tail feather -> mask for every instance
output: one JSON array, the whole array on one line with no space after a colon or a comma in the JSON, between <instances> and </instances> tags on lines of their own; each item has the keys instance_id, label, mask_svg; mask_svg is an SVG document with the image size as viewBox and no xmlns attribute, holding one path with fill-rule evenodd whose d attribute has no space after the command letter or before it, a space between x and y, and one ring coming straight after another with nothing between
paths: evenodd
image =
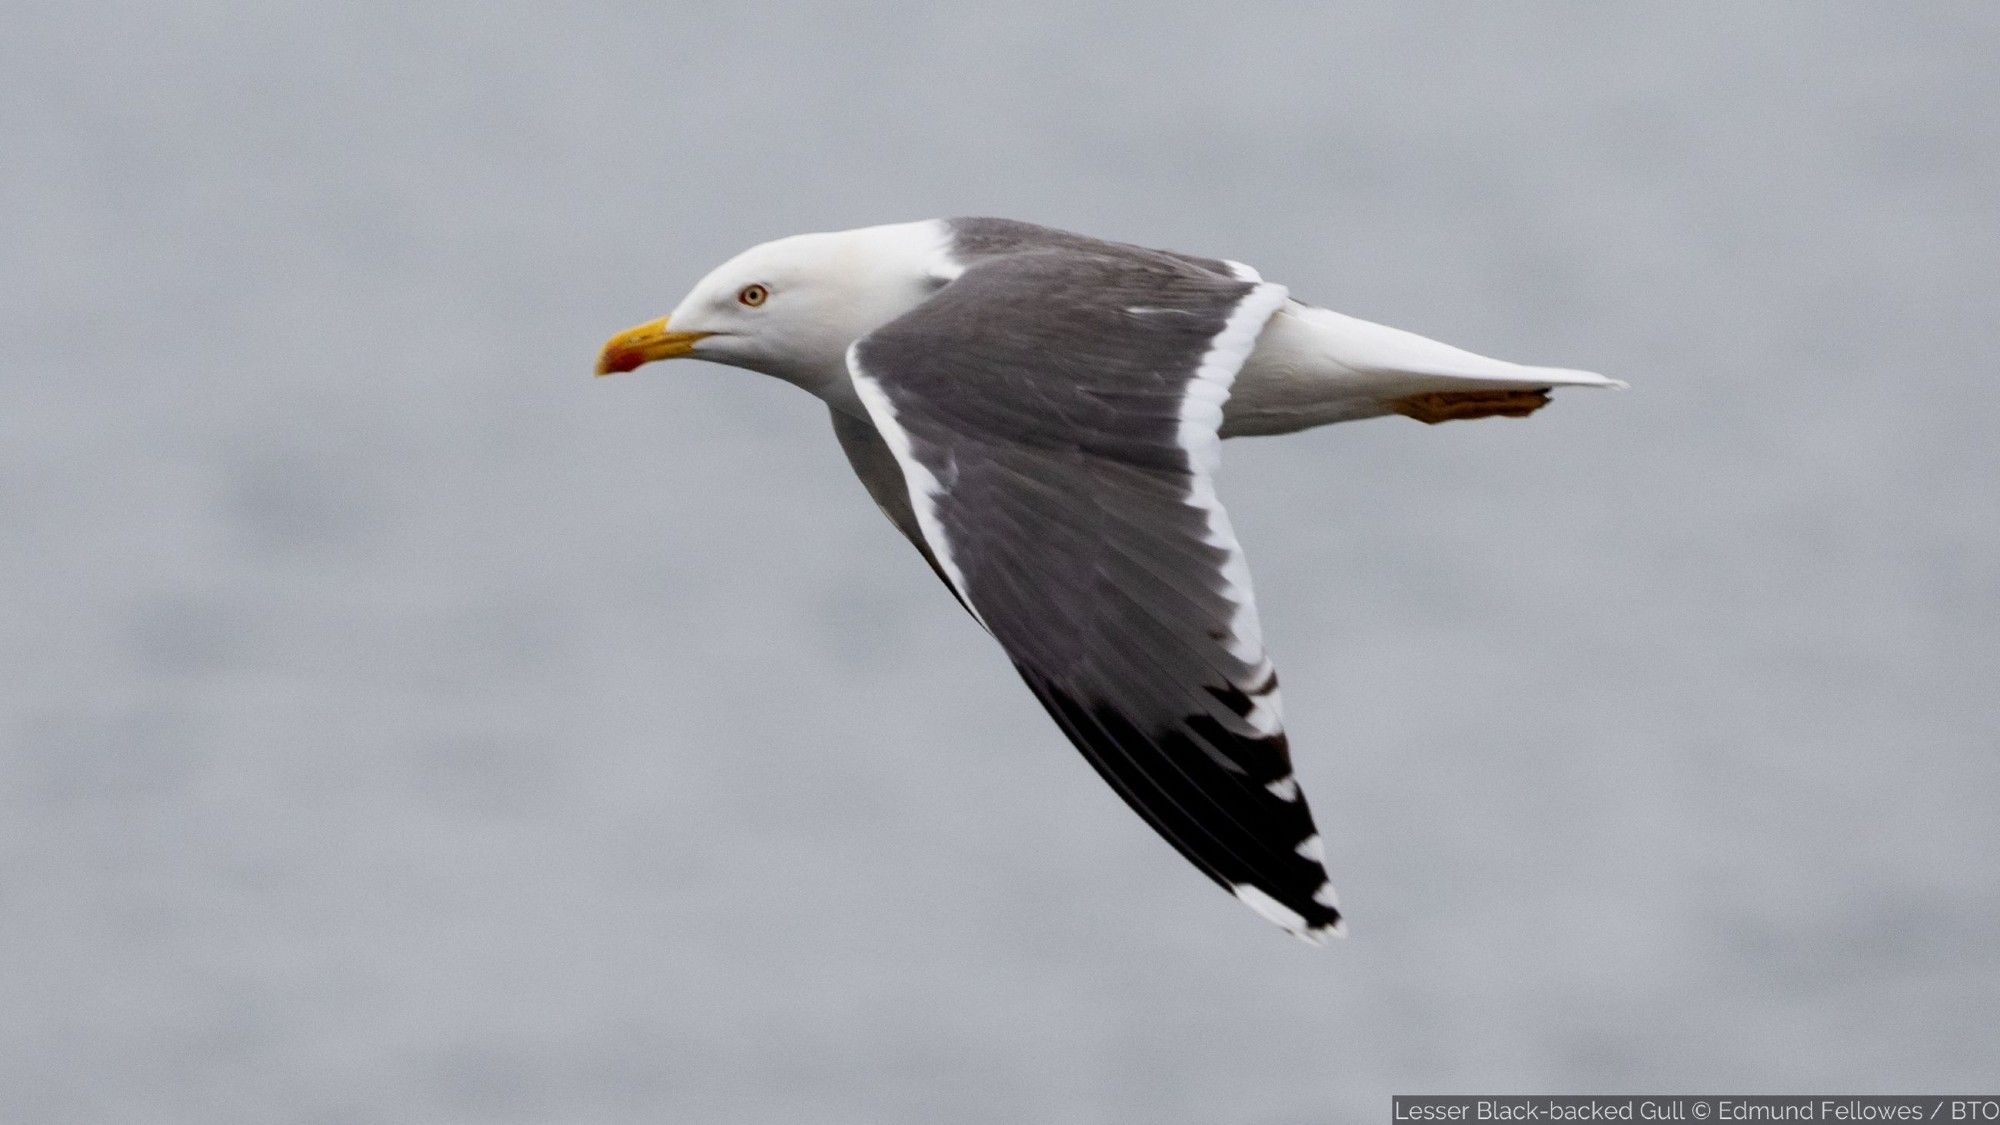
<instances>
[{"instance_id":1,"label":"tail feather","mask_svg":"<svg viewBox=\"0 0 2000 1125\"><path fill-rule=\"evenodd\" d=\"M1326 359L1354 373L1361 381L1380 382L1391 397L1430 393L1481 390L1526 390L1559 386L1627 387L1626 383L1593 372L1563 368L1527 366L1484 356L1412 333L1316 307L1294 304L1283 313L1299 318L1309 326L1316 345Z\"/></svg>"}]
</instances>

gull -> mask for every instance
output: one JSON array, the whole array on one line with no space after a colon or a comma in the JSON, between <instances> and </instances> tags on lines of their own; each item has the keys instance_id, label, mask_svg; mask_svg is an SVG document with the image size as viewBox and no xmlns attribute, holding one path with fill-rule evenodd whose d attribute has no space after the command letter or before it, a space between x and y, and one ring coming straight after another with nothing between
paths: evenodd
<instances>
[{"instance_id":1,"label":"gull","mask_svg":"<svg viewBox=\"0 0 2000 1125\"><path fill-rule=\"evenodd\" d=\"M1190 862L1266 919L1313 944L1345 931L1318 831L1292 768L1276 673L1266 652L1245 557L1213 485L1222 437L1291 433L1333 423L1397 414L1427 423L1533 414L1557 386L1623 387L1594 372L1512 364L1301 302L1239 262L1144 248L1001 218L953 218L799 235L754 246L707 274L667 316L613 335L599 355L600 376L671 358L692 357L772 375L809 391L828 405L836 437L870 496L980 626L996 639L1054 722L1119 796Z\"/></svg>"}]
</instances>

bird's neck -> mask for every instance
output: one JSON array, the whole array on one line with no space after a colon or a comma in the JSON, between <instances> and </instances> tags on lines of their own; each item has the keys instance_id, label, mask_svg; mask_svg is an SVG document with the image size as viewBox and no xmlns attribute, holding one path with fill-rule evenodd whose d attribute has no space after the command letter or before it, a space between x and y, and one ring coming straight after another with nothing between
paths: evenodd
<instances>
[{"instance_id":1,"label":"bird's neck","mask_svg":"<svg viewBox=\"0 0 2000 1125\"><path fill-rule=\"evenodd\" d=\"M736 365L785 381L820 398L833 408L858 417L866 418L866 413L855 394L845 360L844 349L831 358L807 360L794 356L778 357L762 357L737 361Z\"/></svg>"}]
</instances>

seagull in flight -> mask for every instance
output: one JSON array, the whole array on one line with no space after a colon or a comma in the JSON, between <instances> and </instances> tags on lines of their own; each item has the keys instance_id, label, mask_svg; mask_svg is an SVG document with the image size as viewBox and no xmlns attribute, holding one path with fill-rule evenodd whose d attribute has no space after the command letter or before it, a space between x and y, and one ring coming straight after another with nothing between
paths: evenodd
<instances>
[{"instance_id":1,"label":"seagull in flight","mask_svg":"<svg viewBox=\"0 0 2000 1125\"><path fill-rule=\"evenodd\" d=\"M713 270L666 316L616 334L602 348L597 373L626 372L655 361L688 356L761 372L800 386L828 404L836 438L875 503L1003 650L1059 728L1126 803L1195 866L1263 917L1315 945L1344 930L1317 829L1291 764L1276 674L1265 648L1244 554L1213 485L1222 437L1281 434L1374 416L1401 415L1427 423L1533 414L1557 387L1625 385L1592 372L1508 363L1299 301L1243 263L1144 248L999 218L952 218L792 236L753 247Z\"/></svg>"}]
</instances>

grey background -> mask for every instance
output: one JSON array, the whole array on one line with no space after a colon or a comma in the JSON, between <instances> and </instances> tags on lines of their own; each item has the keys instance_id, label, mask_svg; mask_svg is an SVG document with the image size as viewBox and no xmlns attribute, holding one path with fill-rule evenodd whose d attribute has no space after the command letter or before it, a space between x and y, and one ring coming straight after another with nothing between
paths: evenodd
<instances>
[{"instance_id":1,"label":"grey background","mask_svg":"<svg viewBox=\"0 0 2000 1125\"><path fill-rule=\"evenodd\" d=\"M1392 1091L1915 1090L1996 1086L2000 898L1996 298L2000 295L2000 10L1989 4L991 6L14 4L0 33L0 357L0 1120L28 1122L1306 1122L1386 1119ZM1571 393L1535 420L1425 428L1396 419L1229 447L1223 487L1251 553L1306 785L1319 809L1354 937L1325 952L1295 944L1211 887L1115 802L849 477L816 402L769 379L693 363L592 382L601 338L668 309L696 277L738 248L785 232L984 212L1250 261L1306 298L1509 358L1595 368L1632 380L1628 395Z\"/></svg>"}]
</instances>

